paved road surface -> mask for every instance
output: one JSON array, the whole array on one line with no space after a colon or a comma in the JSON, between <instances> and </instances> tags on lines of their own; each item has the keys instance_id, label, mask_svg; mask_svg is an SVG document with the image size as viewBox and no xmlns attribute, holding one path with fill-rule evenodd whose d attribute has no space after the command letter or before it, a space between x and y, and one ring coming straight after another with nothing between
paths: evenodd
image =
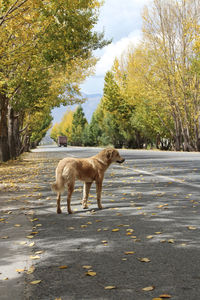
<instances>
[{"instance_id":1,"label":"paved road surface","mask_svg":"<svg viewBox=\"0 0 200 300\"><path fill-rule=\"evenodd\" d=\"M177 300L200 300L200 260L199 256L200 238L200 153L185 153L146 151L120 150L121 155L127 159L123 165L113 164L106 173L102 198L104 210L97 210L94 185L90 194L90 206L88 210L82 210L80 203L82 195L82 184L78 181L72 200L73 215L66 215L66 193L64 194L62 204L63 212L60 216L56 214L56 196L50 189L50 183L54 181L54 171L59 160L66 156L87 157L95 154L100 150L96 148L74 148L39 147L31 153L24 155L21 161L1 165L0 170L0 201L1 205L0 224L0 299L8 300L12 299L49 300L59 299L66 300L83 299L94 300L99 299L148 300L165 295ZM149 286L150 291L142 290ZM105 289L105 287L116 287L112 289Z\"/></svg>"}]
</instances>

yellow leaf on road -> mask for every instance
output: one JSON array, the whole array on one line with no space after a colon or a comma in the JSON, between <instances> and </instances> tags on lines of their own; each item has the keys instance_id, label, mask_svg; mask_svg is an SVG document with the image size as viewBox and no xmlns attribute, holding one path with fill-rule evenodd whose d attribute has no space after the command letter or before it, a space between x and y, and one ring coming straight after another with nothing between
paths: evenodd
<instances>
[{"instance_id":1,"label":"yellow leaf on road","mask_svg":"<svg viewBox=\"0 0 200 300\"><path fill-rule=\"evenodd\" d=\"M35 242L33 242L28 245L30 247L31 247L35 245Z\"/></svg>"},{"instance_id":2,"label":"yellow leaf on road","mask_svg":"<svg viewBox=\"0 0 200 300\"><path fill-rule=\"evenodd\" d=\"M35 267L32 265L28 270L26 273L28 274L32 274L35 270Z\"/></svg>"},{"instance_id":3,"label":"yellow leaf on road","mask_svg":"<svg viewBox=\"0 0 200 300\"><path fill-rule=\"evenodd\" d=\"M69 267L66 265L62 265L64 266L59 266L59 269L67 269Z\"/></svg>"},{"instance_id":4,"label":"yellow leaf on road","mask_svg":"<svg viewBox=\"0 0 200 300\"><path fill-rule=\"evenodd\" d=\"M175 242L174 239L170 239L169 238L168 243L174 243Z\"/></svg>"},{"instance_id":5,"label":"yellow leaf on road","mask_svg":"<svg viewBox=\"0 0 200 300\"><path fill-rule=\"evenodd\" d=\"M151 291L155 289L155 286L149 286L141 289L144 291Z\"/></svg>"},{"instance_id":6,"label":"yellow leaf on road","mask_svg":"<svg viewBox=\"0 0 200 300\"><path fill-rule=\"evenodd\" d=\"M20 273L24 272L24 269L16 269L16 272Z\"/></svg>"},{"instance_id":7,"label":"yellow leaf on road","mask_svg":"<svg viewBox=\"0 0 200 300\"><path fill-rule=\"evenodd\" d=\"M35 285L40 283L42 281L40 280L36 280L29 283Z\"/></svg>"},{"instance_id":8,"label":"yellow leaf on road","mask_svg":"<svg viewBox=\"0 0 200 300\"><path fill-rule=\"evenodd\" d=\"M116 232L120 230L117 228L114 229L112 229L112 232Z\"/></svg>"},{"instance_id":9,"label":"yellow leaf on road","mask_svg":"<svg viewBox=\"0 0 200 300\"><path fill-rule=\"evenodd\" d=\"M88 276L93 276L91 277L96 276L96 272L90 271L89 271L85 274Z\"/></svg>"},{"instance_id":10,"label":"yellow leaf on road","mask_svg":"<svg viewBox=\"0 0 200 300\"><path fill-rule=\"evenodd\" d=\"M30 259L35 260L36 259L40 259L40 256L36 255L37 256L30 256Z\"/></svg>"},{"instance_id":11,"label":"yellow leaf on road","mask_svg":"<svg viewBox=\"0 0 200 300\"><path fill-rule=\"evenodd\" d=\"M116 289L116 286L107 286L103 288L106 290Z\"/></svg>"},{"instance_id":12,"label":"yellow leaf on road","mask_svg":"<svg viewBox=\"0 0 200 300\"><path fill-rule=\"evenodd\" d=\"M32 239L34 237L31 235L26 236L27 238Z\"/></svg>"},{"instance_id":13,"label":"yellow leaf on road","mask_svg":"<svg viewBox=\"0 0 200 300\"><path fill-rule=\"evenodd\" d=\"M93 267L89 265L85 265L83 266L82 267L82 268L87 269L91 269Z\"/></svg>"},{"instance_id":14,"label":"yellow leaf on road","mask_svg":"<svg viewBox=\"0 0 200 300\"><path fill-rule=\"evenodd\" d=\"M188 229L191 230L196 230L198 228L194 226L188 226Z\"/></svg>"},{"instance_id":15,"label":"yellow leaf on road","mask_svg":"<svg viewBox=\"0 0 200 300\"><path fill-rule=\"evenodd\" d=\"M41 251L36 251L35 254L40 254L44 253L44 250L39 250Z\"/></svg>"},{"instance_id":16,"label":"yellow leaf on road","mask_svg":"<svg viewBox=\"0 0 200 300\"><path fill-rule=\"evenodd\" d=\"M138 260L142 262L146 262L147 263L151 261L149 258L139 258Z\"/></svg>"},{"instance_id":17,"label":"yellow leaf on road","mask_svg":"<svg viewBox=\"0 0 200 300\"><path fill-rule=\"evenodd\" d=\"M131 255L135 253L134 251L128 251L123 253L126 255Z\"/></svg>"},{"instance_id":18,"label":"yellow leaf on road","mask_svg":"<svg viewBox=\"0 0 200 300\"><path fill-rule=\"evenodd\" d=\"M167 294L163 294L158 297L168 299L172 297L171 295Z\"/></svg>"},{"instance_id":19,"label":"yellow leaf on road","mask_svg":"<svg viewBox=\"0 0 200 300\"><path fill-rule=\"evenodd\" d=\"M152 239L154 237L151 235L146 236L147 239Z\"/></svg>"}]
</instances>

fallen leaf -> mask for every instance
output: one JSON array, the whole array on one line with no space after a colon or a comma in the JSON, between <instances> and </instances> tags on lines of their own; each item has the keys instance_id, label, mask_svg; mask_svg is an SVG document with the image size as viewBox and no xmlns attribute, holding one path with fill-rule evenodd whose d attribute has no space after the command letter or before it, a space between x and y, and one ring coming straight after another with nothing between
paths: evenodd
<instances>
[{"instance_id":1,"label":"fallen leaf","mask_svg":"<svg viewBox=\"0 0 200 300\"><path fill-rule=\"evenodd\" d=\"M26 236L27 238L32 239L34 237L31 235Z\"/></svg>"},{"instance_id":2,"label":"fallen leaf","mask_svg":"<svg viewBox=\"0 0 200 300\"><path fill-rule=\"evenodd\" d=\"M152 239L154 237L151 235L146 236L147 239Z\"/></svg>"},{"instance_id":3,"label":"fallen leaf","mask_svg":"<svg viewBox=\"0 0 200 300\"><path fill-rule=\"evenodd\" d=\"M36 251L35 254L40 254L44 253L44 250L39 250L41 251Z\"/></svg>"},{"instance_id":4,"label":"fallen leaf","mask_svg":"<svg viewBox=\"0 0 200 300\"><path fill-rule=\"evenodd\" d=\"M112 229L112 232L116 232L120 230L117 228L114 229Z\"/></svg>"},{"instance_id":5,"label":"fallen leaf","mask_svg":"<svg viewBox=\"0 0 200 300\"><path fill-rule=\"evenodd\" d=\"M69 267L66 265L61 265L63 266L59 266L59 269L67 269Z\"/></svg>"},{"instance_id":6,"label":"fallen leaf","mask_svg":"<svg viewBox=\"0 0 200 300\"><path fill-rule=\"evenodd\" d=\"M170 239L169 238L168 243L174 243L174 239Z\"/></svg>"},{"instance_id":7,"label":"fallen leaf","mask_svg":"<svg viewBox=\"0 0 200 300\"><path fill-rule=\"evenodd\" d=\"M36 259L40 259L40 256L36 255L37 256L30 256L30 259L35 260Z\"/></svg>"},{"instance_id":8,"label":"fallen leaf","mask_svg":"<svg viewBox=\"0 0 200 300\"><path fill-rule=\"evenodd\" d=\"M16 269L16 272L20 273L24 272L24 269Z\"/></svg>"},{"instance_id":9,"label":"fallen leaf","mask_svg":"<svg viewBox=\"0 0 200 300\"><path fill-rule=\"evenodd\" d=\"M20 224L16 224L13 226L17 227L21 227L21 225Z\"/></svg>"},{"instance_id":10,"label":"fallen leaf","mask_svg":"<svg viewBox=\"0 0 200 300\"><path fill-rule=\"evenodd\" d=\"M162 300L162 298L154 298L151 300Z\"/></svg>"},{"instance_id":11,"label":"fallen leaf","mask_svg":"<svg viewBox=\"0 0 200 300\"><path fill-rule=\"evenodd\" d=\"M106 290L116 289L116 286L107 286L103 288Z\"/></svg>"},{"instance_id":12,"label":"fallen leaf","mask_svg":"<svg viewBox=\"0 0 200 300\"><path fill-rule=\"evenodd\" d=\"M81 225L81 228L87 228L87 225Z\"/></svg>"},{"instance_id":13,"label":"fallen leaf","mask_svg":"<svg viewBox=\"0 0 200 300\"><path fill-rule=\"evenodd\" d=\"M24 245L28 242L23 241L18 244L23 245Z\"/></svg>"},{"instance_id":14,"label":"fallen leaf","mask_svg":"<svg viewBox=\"0 0 200 300\"><path fill-rule=\"evenodd\" d=\"M166 298L167 299L173 297L171 295L167 294L163 294L158 297L162 298Z\"/></svg>"},{"instance_id":15,"label":"fallen leaf","mask_svg":"<svg viewBox=\"0 0 200 300\"><path fill-rule=\"evenodd\" d=\"M32 274L35 270L35 267L32 265L28 270L26 273L28 274Z\"/></svg>"},{"instance_id":16,"label":"fallen leaf","mask_svg":"<svg viewBox=\"0 0 200 300\"><path fill-rule=\"evenodd\" d=\"M82 268L87 269L91 269L93 267L89 265L85 265L83 266L82 267Z\"/></svg>"},{"instance_id":17,"label":"fallen leaf","mask_svg":"<svg viewBox=\"0 0 200 300\"><path fill-rule=\"evenodd\" d=\"M132 232L127 232L126 234L127 236L132 235Z\"/></svg>"},{"instance_id":18,"label":"fallen leaf","mask_svg":"<svg viewBox=\"0 0 200 300\"><path fill-rule=\"evenodd\" d=\"M1 239L8 239L10 237L6 236L2 236Z\"/></svg>"},{"instance_id":19,"label":"fallen leaf","mask_svg":"<svg viewBox=\"0 0 200 300\"><path fill-rule=\"evenodd\" d=\"M125 230L132 233L133 231L134 233L134 229L129 229L131 228L127 229Z\"/></svg>"},{"instance_id":20,"label":"fallen leaf","mask_svg":"<svg viewBox=\"0 0 200 300\"><path fill-rule=\"evenodd\" d=\"M148 262L152 261L148 258L138 258L139 261L148 263Z\"/></svg>"},{"instance_id":21,"label":"fallen leaf","mask_svg":"<svg viewBox=\"0 0 200 300\"><path fill-rule=\"evenodd\" d=\"M155 286L149 286L141 289L144 291L151 291L155 289Z\"/></svg>"},{"instance_id":22,"label":"fallen leaf","mask_svg":"<svg viewBox=\"0 0 200 300\"><path fill-rule=\"evenodd\" d=\"M133 251L128 251L123 253L126 255L130 255L136 253Z\"/></svg>"},{"instance_id":23,"label":"fallen leaf","mask_svg":"<svg viewBox=\"0 0 200 300\"><path fill-rule=\"evenodd\" d=\"M31 247L35 245L35 242L33 242L28 245L30 247Z\"/></svg>"},{"instance_id":24,"label":"fallen leaf","mask_svg":"<svg viewBox=\"0 0 200 300\"><path fill-rule=\"evenodd\" d=\"M191 230L196 230L198 228L194 226L188 226L188 229Z\"/></svg>"},{"instance_id":25,"label":"fallen leaf","mask_svg":"<svg viewBox=\"0 0 200 300\"><path fill-rule=\"evenodd\" d=\"M93 276L91 277L96 276L96 272L90 271L89 271L85 274L88 276Z\"/></svg>"},{"instance_id":26,"label":"fallen leaf","mask_svg":"<svg viewBox=\"0 0 200 300\"><path fill-rule=\"evenodd\" d=\"M29 283L35 285L40 283L42 281L40 280L36 280Z\"/></svg>"}]
</instances>

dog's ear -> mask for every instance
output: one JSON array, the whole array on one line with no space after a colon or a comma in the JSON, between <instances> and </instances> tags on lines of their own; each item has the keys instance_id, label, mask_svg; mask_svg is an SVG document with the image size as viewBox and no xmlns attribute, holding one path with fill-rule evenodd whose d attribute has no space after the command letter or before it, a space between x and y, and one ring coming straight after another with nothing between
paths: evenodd
<instances>
[{"instance_id":1,"label":"dog's ear","mask_svg":"<svg viewBox=\"0 0 200 300\"><path fill-rule=\"evenodd\" d=\"M114 153L113 149L107 149L106 155L107 157L107 159L111 159L113 156L113 151Z\"/></svg>"}]
</instances>

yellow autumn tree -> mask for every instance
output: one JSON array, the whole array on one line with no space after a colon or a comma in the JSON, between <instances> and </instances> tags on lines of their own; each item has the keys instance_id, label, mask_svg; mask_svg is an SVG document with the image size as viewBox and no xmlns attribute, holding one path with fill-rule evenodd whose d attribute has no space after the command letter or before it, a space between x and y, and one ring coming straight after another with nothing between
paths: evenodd
<instances>
[{"instance_id":1,"label":"yellow autumn tree","mask_svg":"<svg viewBox=\"0 0 200 300\"><path fill-rule=\"evenodd\" d=\"M0 0L0 103L0 160L6 161L11 157L19 155L24 148L22 144L21 133L25 134L24 128L30 127L26 134L32 134L31 129L36 127L24 123L28 120L34 120L35 110L47 111L47 106L50 110L55 106L62 104L66 105L78 101L79 86L81 81L85 79L91 71L96 61L93 57L93 50L104 47L110 41L105 41L102 33L97 33L93 29L98 19L98 11L101 1L93 0L92 1L62 0L55 1L51 0L44 1L40 0L33 1L29 0ZM13 141L12 146L9 141ZM13 123L17 126L12 127Z\"/></svg>"},{"instance_id":2,"label":"yellow autumn tree","mask_svg":"<svg viewBox=\"0 0 200 300\"><path fill-rule=\"evenodd\" d=\"M72 131L72 126L74 111L69 110L68 109L62 118L62 121L59 123L57 123L52 127L51 132L51 138L55 141L57 141L58 136L66 136L68 140L68 143L71 143Z\"/></svg>"}]
</instances>

